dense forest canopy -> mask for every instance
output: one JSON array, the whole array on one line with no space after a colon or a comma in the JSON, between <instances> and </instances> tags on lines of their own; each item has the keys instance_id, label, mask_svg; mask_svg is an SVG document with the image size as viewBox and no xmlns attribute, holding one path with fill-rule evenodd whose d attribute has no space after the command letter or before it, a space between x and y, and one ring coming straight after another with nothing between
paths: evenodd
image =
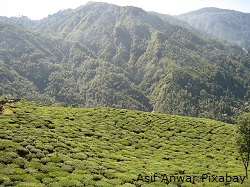
<instances>
[{"instance_id":1,"label":"dense forest canopy","mask_svg":"<svg viewBox=\"0 0 250 187\"><path fill-rule=\"evenodd\" d=\"M46 103L63 102L80 106L125 108L174 114L194 116L210 118L233 122L233 116L244 111L248 110L250 73L249 57L246 49L230 45L225 45L185 27L163 19L154 13L147 12L139 8L131 7L121 7L105 3L89 3L76 9L64 10L38 21L32 21L25 17L14 18L0 17L0 95L10 94L14 97L19 97L42 101Z\"/></svg>"},{"instance_id":2,"label":"dense forest canopy","mask_svg":"<svg viewBox=\"0 0 250 187\"><path fill-rule=\"evenodd\" d=\"M236 44L245 48L250 48L250 13L244 13L236 11L223 9L213 8L204 8L199 10L183 14L177 17L186 22L191 26L197 29L207 33L215 36L219 38L230 42Z\"/></svg>"}]
</instances>

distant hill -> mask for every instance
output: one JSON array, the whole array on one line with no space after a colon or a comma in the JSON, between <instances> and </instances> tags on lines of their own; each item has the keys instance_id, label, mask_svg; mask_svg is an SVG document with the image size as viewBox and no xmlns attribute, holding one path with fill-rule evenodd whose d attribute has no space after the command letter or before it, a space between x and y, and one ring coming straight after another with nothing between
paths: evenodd
<instances>
[{"instance_id":1,"label":"distant hill","mask_svg":"<svg viewBox=\"0 0 250 187\"><path fill-rule=\"evenodd\" d=\"M197 29L213 35L220 38L230 42L246 48L250 48L250 13L244 13L231 10L222 9L214 8L205 8L199 10L183 14L177 17L182 20L187 22L188 24Z\"/></svg>"},{"instance_id":2,"label":"distant hill","mask_svg":"<svg viewBox=\"0 0 250 187\"><path fill-rule=\"evenodd\" d=\"M114 186L128 187L145 186L154 186L165 187L167 181L161 183L161 175L186 176L200 176L204 174L220 176L244 176L244 170L235 147L234 137L235 133L235 125L228 124L211 120L176 116L122 109L104 108L79 108L48 106L22 100L14 104L3 105L8 114L0 115L0 185L7 186L34 186L38 187L53 186L72 186L76 187L89 186L107 187ZM197 178L195 185L190 182L172 181L168 186L172 187L183 186L227 186L249 186L249 180L244 180L243 185L238 182L230 182L232 183L201 181ZM153 175L157 173L156 181L149 183L145 177ZM140 173L145 181L137 180Z\"/></svg>"},{"instance_id":3,"label":"distant hill","mask_svg":"<svg viewBox=\"0 0 250 187\"><path fill-rule=\"evenodd\" d=\"M162 19L154 14L135 7L120 7L112 4L92 2L78 8L61 11L39 21L31 21L24 17L16 18L0 18L0 27L3 28L0 33L0 59L3 66L7 71L3 70L5 79L0 79L0 95L7 94L12 94L17 97L42 100L47 103L64 102L78 106L95 107L110 107L131 109L210 118L233 122L235 115L248 109L244 104L249 100L249 85L250 81L249 70L249 57L242 48L231 46L226 46L219 42L205 38L201 35L191 30ZM10 80L10 76L17 80L14 85ZM18 84L23 86L17 87Z\"/></svg>"},{"instance_id":4,"label":"distant hill","mask_svg":"<svg viewBox=\"0 0 250 187\"><path fill-rule=\"evenodd\" d=\"M182 21L182 20L174 16L167 14L163 14L155 12L151 12L154 14L160 17L162 20L171 24L180 26L185 28L189 30L191 30L194 28L190 26L186 21Z\"/></svg>"},{"instance_id":5,"label":"distant hill","mask_svg":"<svg viewBox=\"0 0 250 187\"><path fill-rule=\"evenodd\" d=\"M162 14L154 12L151 12L154 14L158 16L164 21L173 25L179 26L184 28L200 36L200 37L212 40L216 40L224 44L225 45L231 45L230 42L229 42L218 37L203 31L191 26L190 24L183 20L182 20L176 16L174 16L166 14Z\"/></svg>"}]
</instances>

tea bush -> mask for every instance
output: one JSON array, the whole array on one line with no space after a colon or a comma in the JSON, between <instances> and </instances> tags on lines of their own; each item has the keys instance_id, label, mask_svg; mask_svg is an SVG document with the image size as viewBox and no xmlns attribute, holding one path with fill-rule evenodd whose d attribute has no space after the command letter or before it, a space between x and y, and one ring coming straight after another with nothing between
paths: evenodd
<instances>
[{"instance_id":1,"label":"tea bush","mask_svg":"<svg viewBox=\"0 0 250 187\"><path fill-rule=\"evenodd\" d=\"M195 118L119 109L105 108L75 108L43 105L23 100L9 106L15 109L13 113L0 116L0 184L4 186L122 186L165 186L167 185L158 181L149 183L145 181L137 180L139 174L152 176L154 173L172 175L199 175L206 173L217 175L223 175L227 173L238 176L244 176L244 171L234 142L235 126L230 124L215 121L207 119ZM245 180L243 184L230 182L230 184L202 182L198 185L207 186L249 186L249 180ZM191 187L196 185L185 181L181 186ZM176 186L179 184L171 183L167 186Z\"/></svg>"}]
</instances>

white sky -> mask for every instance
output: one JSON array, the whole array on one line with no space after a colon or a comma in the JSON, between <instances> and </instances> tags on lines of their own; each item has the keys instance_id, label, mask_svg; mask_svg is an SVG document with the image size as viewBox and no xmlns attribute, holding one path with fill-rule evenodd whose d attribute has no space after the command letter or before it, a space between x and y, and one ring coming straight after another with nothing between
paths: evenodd
<instances>
[{"instance_id":1,"label":"white sky","mask_svg":"<svg viewBox=\"0 0 250 187\"><path fill-rule=\"evenodd\" d=\"M123 6L130 5L140 7L148 11L154 11L160 13L175 15L206 7L215 7L220 8L237 10L238 11L250 13L250 0L93 0L96 1L101 1ZM56 13L60 10L70 8L77 8L78 6L86 4L89 0L0 0L0 16L5 16L9 17L14 16L18 17L23 15L35 20L44 18L50 14Z\"/></svg>"}]
</instances>

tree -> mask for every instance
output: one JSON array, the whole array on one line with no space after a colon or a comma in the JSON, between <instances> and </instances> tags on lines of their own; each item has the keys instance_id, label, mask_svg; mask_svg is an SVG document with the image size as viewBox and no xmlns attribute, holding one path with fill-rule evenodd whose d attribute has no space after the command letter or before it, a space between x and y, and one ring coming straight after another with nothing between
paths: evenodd
<instances>
[{"instance_id":1,"label":"tree","mask_svg":"<svg viewBox=\"0 0 250 187\"><path fill-rule=\"evenodd\" d=\"M243 163L245 169L246 177L247 179L248 177L248 170L250 155L250 115L249 113L245 113L240 116L238 122L238 127L237 134L238 132L237 141L238 151L239 151L241 159Z\"/></svg>"},{"instance_id":2,"label":"tree","mask_svg":"<svg viewBox=\"0 0 250 187\"><path fill-rule=\"evenodd\" d=\"M0 105L0 114L2 114L4 109L4 107L1 103Z\"/></svg>"}]
</instances>

